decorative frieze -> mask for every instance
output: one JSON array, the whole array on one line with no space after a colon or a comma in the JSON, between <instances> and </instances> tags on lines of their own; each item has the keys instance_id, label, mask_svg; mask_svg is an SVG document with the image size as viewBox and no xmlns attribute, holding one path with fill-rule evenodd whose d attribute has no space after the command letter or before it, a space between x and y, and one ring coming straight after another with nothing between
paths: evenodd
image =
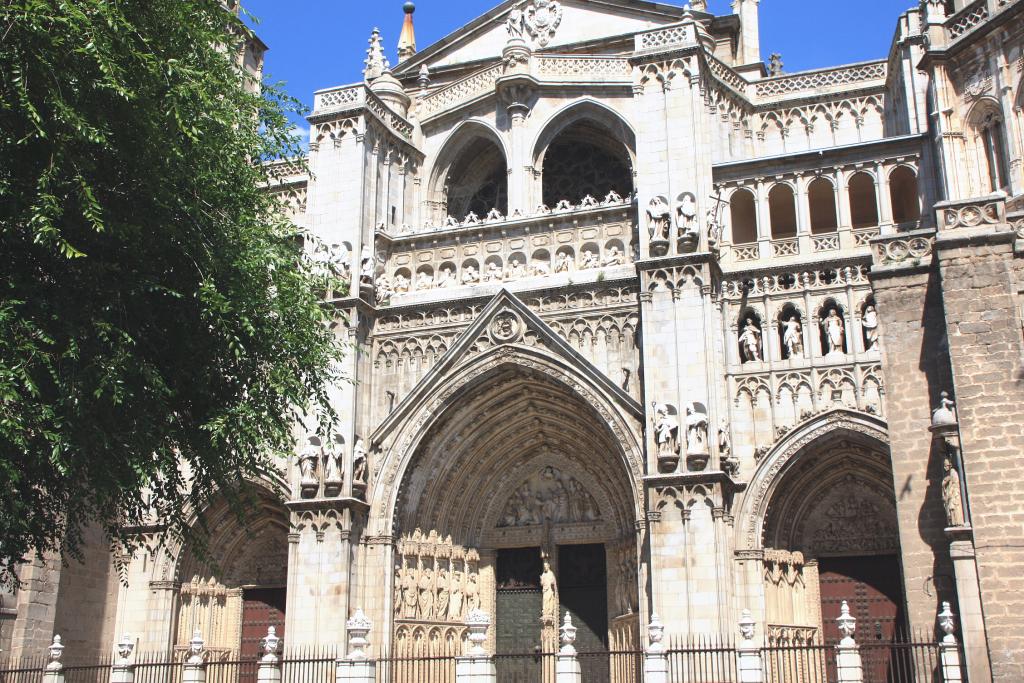
<instances>
[{"instance_id":1,"label":"decorative frieze","mask_svg":"<svg viewBox=\"0 0 1024 683\"><path fill-rule=\"evenodd\" d=\"M921 230L872 240L872 247L875 265L882 266L902 265L906 264L917 265L930 261L933 253L935 239L933 230Z\"/></svg>"}]
</instances>

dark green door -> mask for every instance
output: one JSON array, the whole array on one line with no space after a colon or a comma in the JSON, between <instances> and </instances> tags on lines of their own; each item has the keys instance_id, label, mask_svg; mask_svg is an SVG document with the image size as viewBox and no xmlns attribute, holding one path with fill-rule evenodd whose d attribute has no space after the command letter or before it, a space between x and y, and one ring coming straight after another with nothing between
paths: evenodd
<instances>
[{"instance_id":1,"label":"dark green door","mask_svg":"<svg viewBox=\"0 0 1024 683\"><path fill-rule=\"evenodd\" d=\"M573 623L577 628L576 648L580 655L580 662L584 681L609 681L609 665L607 653L608 640L607 595L607 583L605 549L603 544L582 545L566 545L558 547L558 580L560 605L563 619L566 611L571 614Z\"/></svg>"},{"instance_id":2,"label":"dark green door","mask_svg":"<svg viewBox=\"0 0 1024 683\"><path fill-rule=\"evenodd\" d=\"M539 577L542 572L540 548L499 549L497 557L496 624L496 655L497 683L536 683L541 680L541 663L536 654L540 648L542 598Z\"/></svg>"}]
</instances>

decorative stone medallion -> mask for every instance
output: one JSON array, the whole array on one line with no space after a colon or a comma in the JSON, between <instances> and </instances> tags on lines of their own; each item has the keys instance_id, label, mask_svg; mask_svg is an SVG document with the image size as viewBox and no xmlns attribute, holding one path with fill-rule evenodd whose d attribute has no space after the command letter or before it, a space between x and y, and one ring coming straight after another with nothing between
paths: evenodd
<instances>
[{"instance_id":1,"label":"decorative stone medallion","mask_svg":"<svg viewBox=\"0 0 1024 683\"><path fill-rule=\"evenodd\" d=\"M489 329L492 340L497 344L502 344L511 343L517 340L521 335L523 324L516 314L508 310L504 310L497 315L492 322Z\"/></svg>"}]
</instances>

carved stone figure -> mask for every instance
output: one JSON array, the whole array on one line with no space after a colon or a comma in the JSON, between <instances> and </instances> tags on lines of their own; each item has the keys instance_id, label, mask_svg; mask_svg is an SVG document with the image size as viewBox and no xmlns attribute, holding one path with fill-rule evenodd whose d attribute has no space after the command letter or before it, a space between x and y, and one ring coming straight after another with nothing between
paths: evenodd
<instances>
[{"instance_id":1,"label":"carved stone figure","mask_svg":"<svg viewBox=\"0 0 1024 683\"><path fill-rule=\"evenodd\" d=\"M433 277L428 271L420 271L416 277L416 290L428 290L433 288L434 282Z\"/></svg>"},{"instance_id":2,"label":"carved stone figure","mask_svg":"<svg viewBox=\"0 0 1024 683\"><path fill-rule=\"evenodd\" d=\"M786 351L787 358L803 357L803 348L802 327L799 320L796 315L792 315L782 323L783 331L783 345Z\"/></svg>"},{"instance_id":3,"label":"carved stone figure","mask_svg":"<svg viewBox=\"0 0 1024 683\"><path fill-rule=\"evenodd\" d=\"M470 265L463 270L462 280L463 284L475 284L479 282L480 278L479 274L474 266Z\"/></svg>"},{"instance_id":4,"label":"carved stone figure","mask_svg":"<svg viewBox=\"0 0 1024 683\"><path fill-rule=\"evenodd\" d=\"M961 491L961 483L959 474L953 464L951 459L947 457L944 461L944 467L945 475L942 481L942 497L946 515L947 525L951 527L965 526L965 521Z\"/></svg>"},{"instance_id":5,"label":"carved stone figure","mask_svg":"<svg viewBox=\"0 0 1024 683\"><path fill-rule=\"evenodd\" d=\"M671 210L668 204L662 197L659 196L652 199L648 206L647 212L649 236L651 240L668 240L670 237L671 215Z\"/></svg>"},{"instance_id":6,"label":"carved stone figure","mask_svg":"<svg viewBox=\"0 0 1024 683\"><path fill-rule=\"evenodd\" d=\"M308 439L308 444L304 447L299 456L300 480L300 485L304 488L309 486L316 487L319 482L316 474L317 464L321 456L321 448L318 440L315 436Z\"/></svg>"},{"instance_id":7,"label":"carved stone figure","mask_svg":"<svg viewBox=\"0 0 1024 683\"><path fill-rule=\"evenodd\" d=\"M588 249L584 249L581 254L581 269L588 269L598 267L600 264L599 258L596 252Z\"/></svg>"},{"instance_id":8,"label":"carved stone figure","mask_svg":"<svg viewBox=\"0 0 1024 683\"><path fill-rule=\"evenodd\" d=\"M394 293L408 293L410 284L409 279L400 273L394 277L395 279L392 286Z\"/></svg>"},{"instance_id":9,"label":"carved stone figure","mask_svg":"<svg viewBox=\"0 0 1024 683\"><path fill-rule=\"evenodd\" d=\"M549 272L549 267L547 263L543 261L539 261L534 264L531 269L531 275L547 275Z\"/></svg>"},{"instance_id":10,"label":"carved stone figure","mask_svg":"<svg viewBox=\"0 0 1024 683\"><path fill-rule=\"evenodd\" d=\"M376 280L375 285L375 299L378 305L390 299L394 292L390 279L386 273L382 273Z\"/></svg>"},{"instance_id":11,"label":"carved stone figure","mask_svg":"<svg viewBox=\"0 0 1024 683\"><path fill-rule=\"evenodd\" d=\"M437 577L437 596L435 602L435 614L438 621L445 621L447 618L450 600L449 577L446 569L442 567L439 569Z\"/></svg>"},{"instance_id":12,"label":"carved stone figure","mask_svg":"<svg viewBox=\"0 0 1024 683\"><path fill-rule=\"evenodd\" d=\"M678 434L679 426L677 419L670 413L667 404L652 403L654 414L652 418L659 458L677 458L679 454Z\"/></svg>"},{"instance_id":13,"label":"carved stone figure","mask_svg":"<svg viewBox=\"0 0 1024 683\"><path fill-rule=\"evenodd\" d=\"M513 8L509 14L506 20L505 26L510 39L522 39L524 32L524 19L522 11L517 8Z\"/></svg>"},{"instance_id":14,"label":"carved stone figure","mask_svg":"<svg viewBox=\"0 0 1024 683\"><path fill-rule=\"evenodd\" d=\"M697 205L694 196L688 192L682 195L677 210L677 223L679 228L684 232L697 232Z\"/></svg>"},{"instance_id":15,"label":"carved stone figure","mask_svg":"<svg viewBox=\"0 0 1024 683\"><path fill-rule=\"evenodd\" d=\"M570 272L573 264L573 258L566 252L560 252L557 257L554 271L557 273L562 272Z\"/></svg>"},{"instance_id":16,"label":"carved stone figure","mask_svg":"<svg viewBox=\"0 0 1024 683\"><path fill-rule=\"evenodd\" d=\"M865 350L870 350L878 343L878 319L877 312L874 306L869 304L865 308L862 320L862 325L864 332Z\"/></svg>"},{"instance_id":17,"label":"carved stone figure","mask_svg":"<svg viewBox=\"0 0 1024 683\"><path fill-rule=\"evenodd\" d=\"M449 619L457 621L461 620L463 616L463 585L462 572L454 570L447 613Z\"/></svg>"},{"instance_id":18,"label":"carved stone figure","mask_svg":"<svg viewBox=\"0 0 1024 683\"><path fill-rule=\"evenodd\" d=\"M843 320L838 314L835 308L831 308L825 318L820 322L825 334L825 340L827 344L827 353L844 353L845 327Z\"/></svg>"},{"instance_id":19,"label":"carved stone figure","mask_svg":"<svg viewBox=\"0 0 1024 683\"><path fill-rule=\"evenodd\" d=\"M513 279L525 277L527 273L524 263L518 257L511 257L508 272L508 276Z\"/></svg>"},{"instance_id":20,"label":"carved stone figure","mask_svg":"<svg viewBox=\"0 0 1024 683\"><path fill-rule=\"evenodd\" d=\"M353 492L358 496L366 489L367 481L367 453L364 442L361 438L357 438L353 447L352 484Z\"/></svg>"},{"instance_id":21,"label":"carved stone figure","mask_svg":"<svg viewBox=\"0 0 1024 683\"><path fill-rule=\"evenodd\" d=\"M465 607L467 613L480 608L480 598L477 572L473 572L468 575L468 579L465 588Z\"/></svg>"},{"instance_id":22,"label":"carved stone figure","mask_svg":"<svg viewBox=\"0 0 1024 683\"><path fill-rule=\"evenodd\" d=\"M329 495L336 495L343 482L343 475L342 468L344 444L340 436L335 435L333 442L330 447L325 449L324 460L325 464L324 477L325 489L330 489Z\"/></svg>"},{"instance_id":23,"label":"carved stone figure","mask_svg":"<svg viewBox=\"0 0 1024 683\"><path fill-rule=\"evenodd\" d=\"M434 601L435 597L433 581L433 571L428 567L421 570L418 584L419 592L418 616L422 620L428 621L434 619Z\"/></svg>"},{"instance_id":24,"label":"carved stone figure","mask_svg":"<svg viewBox=\"0 0 1024 683\"><path fill-rule=\"evenodd\" d=\"M368 247L364 247L361 255L360 286L372 286L374 281L374 267L372 255Z\"/></svg>"},{"instance_id":25,"label":"carved stone figure","mask_svg":"<svg viewBox=\"0 0 1024 683\"><path fill-rule=\"evenodd\" d=\"M499 282L503 280L501 269L497 263L493 261L487 265L487 269L483 278L484 282Z\"/></svg>"},{"instance_id":26,"label":"carved stone figure","mask_svg":"<svg viewBox=\"0 0 1024 683\"><path fill-rule=\"evenodd\" d=\"M456 284L456 278L454 270L447 266L446 266L441 269L441 273L439 277L437 286L440 288L445 288L453 286Z\"/></svg>"},{"instance_id":27,"label":"carved stone figure","mask_svg":"<svg viewBox=\"0 0 1024 683\"><path fill-rule=\"evenodd\" d=\"M556 578L546 558L543 563L543 571L540 577L540 581L542 592L542 619L546 620L553 619L557 619L559 610Z\"/></svg>"},{"instance_id":28,"label":"carved stone figure","mask_svg":"<svg viewBox=\"0 0 1024 683\"><path fill-rule=\"evenodd\" d=\"M703 454L708 452L708 443L707 439L708 429L708 417L706 413L696 407L693 403L689 403L686 408L687 436L687 453L698 454Z\"/></svg>"},{"instance_id":29,"label":"carved stone figure","mask_svg":"<svg viewBox=\"0 0 1024 683\"><path fill-rule=\"evenodd\" d=\"M742 362L754 362L762 360L761 351L761 344L762 334L760 329L751 317L747 317L744 322L744 326L739 336L741 359Z\"/></svg>"},{"instance_id":30,"label":"carved stone figure","mask_svg":"<svg viewBox=\"0 0 1024 683\"><path fill-rule=\"evenodd\" d=\"M612 266L623 265L625 261L625 257L622 251L618 247L614 245L610 247L607 255L602 263L605 266Z\"/></svg>"},{"instance_id":31,"label":"carved stone figure","mask_svg":"<svg viewBox=\"0 0 1024 683\"><path fill-rule=\"evenodd\" d=\"M549 523L569 523L595 521L601 517L594 499L576 479L550 466L531 477L511 493L498 521L498 527L534 526Z\"/></svg>"},{"instance_id":32,"label":"carved stone figure","mask_svg":"<svg viewBox=\"0 0 1024 683\"><path fill-rule=\"evenodd\" d=\"M405 578L402 589L403 601L403 617L407 619L415 619L417 614L418 595L417 594L417 582L415 574L411 569L407 569Z\"/></svg>"}]
</instances>

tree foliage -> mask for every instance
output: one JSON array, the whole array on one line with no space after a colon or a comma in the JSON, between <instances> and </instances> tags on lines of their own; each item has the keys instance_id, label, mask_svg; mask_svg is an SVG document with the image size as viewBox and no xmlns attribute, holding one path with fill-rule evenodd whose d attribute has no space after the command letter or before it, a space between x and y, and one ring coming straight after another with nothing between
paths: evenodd
<instances>
[{"instance_id":1,"label":"tree foliage","mask_svg":"<svg viewBox=\"0 0 1024 683\"><path fill-rule=\"evenodd\" d=\"M131 538L128 528L160 520L170 533L187 533L190 517L216 490L239 491L238 482L271 474L292 446L292 427L306 406L327 406L326 390L334 380L340 351L319 296L330 278L303 255L300 237L281 211L268 161L298 153L287 116L299 107L276 87L260 87L237 66L247 29L216 0L5 0L0 7L0 484L0 581L12 582L18 560L31 552L77 549L87 525L101 523L115 541ZM330 424L329 410L319 409L320 424Z\"/></svg>"}]
</instances>

